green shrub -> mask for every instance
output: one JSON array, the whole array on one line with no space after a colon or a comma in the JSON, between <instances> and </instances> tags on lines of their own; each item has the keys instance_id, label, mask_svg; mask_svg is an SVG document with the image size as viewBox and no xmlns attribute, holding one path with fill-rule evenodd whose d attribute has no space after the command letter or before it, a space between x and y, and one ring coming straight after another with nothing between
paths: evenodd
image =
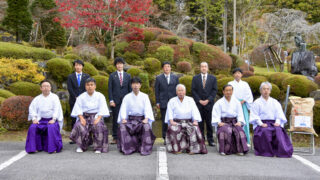
<instances>
[{"instance_id":1,"label":"green shrub","mask_svg":"<svg viewBox=\"0 0 320 180\"><path fill-rule=\"evenodd\" d=\"M75 54L66 54L65 56L64 54L64 59L69 59L74 60L78 59L81 60L80 56L79 56Z\"/></svg>"},{"instance_id":2,"label":"green shrub","mask_svg":"<svg viewBox=\"0 0 320 180\"><path fill-rule=\"evenodd\" d=\"M93 76L93 77L96 81L96 91L97 91L103 94L107 100L108 103L108 82L109 78L105 76L97 75L98 76Z\"/></svg>"},{"instance_id":3,"label":"green shrub","mask_svg":"<svg viewBox=\"0 0 320 180\"><path fill-rule=\"evenodd\" d=\"M174 54L174 50L170 46L164 45L165 46L160 46L156 51L156 55L155 53L156 58L162 62L168 61L171 62L173 61Z\"/></svg>"},{"instance_id":4,"label":"green shrub","mask_svg":"<svg viewBox=\"0 0 320 180\"><path fill-rule=\"evenodd\" d=\"M9 91L4 89L0 89L0 97L7 98L14 96L15 96L15 94Z\"/></svg>"},{"instance_id":5,"label":"green shrub","mask_svg":"<svg viewBox=\"0 0 320 180\"><path fill-rule=\"evenodd\" d=\"M151 93L150 92L149 77L147 73L141 73L138 75L141 80L141 92L143 92L147 94Z\"/></svg>"},{"instance_id":6,"label":"green shrub","mask_svg":"<svg viewBox=\"0 0 320 180\"><path fill-rule=\"evenodd\" d=\"M108 74L112 74L111 73L116 71L117 70L116 67L115 67L112 65L108 65L106 70Z\"/></svg>"},{"instance_id":7,"label":"green shrub","mask_svg":"<svg viewBox=\"0 0 320 180\"><path fill-rule=\"evenodd\" d=\"M314 46L310 48L310 52L311 51L315 54L313 55L320 56L320 46Z\"/></svg>"},{"instance_id":8,"label":"green shrub","mask_svg":"<svg viewBox=\"0 0 320 180\"><path fill-rule=\"evenodd\" d=\"M270 96L274 98L279 100L280 98L281 100L280 95L280 91L279 87L275 84L271 83L272 87L272 88Z\"/></svg>"},{"instance_id":9,"label":"green shrub","mask_svg":"<svg viewBox=\"0 0 320 180\"><path fill-rule=\"evenodd\" d=\"M40 86L41 85L31 83L29 82L20 81L13 83L9 86L9 90L15 94L17 95L30 96L34 97L40 94L41 93Z\"/></svg>"},{"instance_id":10,"label":"green shrub","mask_svg":"<svg viewBox=\"0 0 320 180\"><path fill-rule=\"evenodd\" d=\"M320 101L315 101L315 104L313 110L313 124L316 132L319 133L320 131Z\"/></svg>"},{"instance_id":11,"label":"green shrub","mask_svg":"<svg viewBox=\"0 0 320 180\"><path fill-rule=\"evenodd\" d=\"M180 83L185 85L186 87L186 94L189 96L191 96L191 92L192 82L193 76L189 75L186 75L181 77L180 76L179 81Z\"/></svg>"},{"instance_id":12,"label":"green shrub","mask_svg":"<svg viewBox=\"0 0 320 180\"><path fill-rule=\"evenodd\" d=\"M134 64L136 66L144 66L144 61L135 61Z\"/></svg>"},{"instance_id":13,"label":"green shrub","mask_svg":"<svg viewBox=\"0 0 320 180\"><path fill-rule=\"evenodd\" d=\"M144 36L144 40L143 40L146 46L147 45L148 45L150 41L156 40L154 39L156 38L154 33L152 31L144 30L143 34Z\"/></svg>"},{"instance_id":14,"label":"green shrub","mask_svg":"<svg viewBox=\"0 0 320 180\"><path fill-rule=\"evenodd\" d=\"M116 58L117 57L122 57L125 52L125 50L129 45L130 44L124 41L122 42L117 42L114 48ZM110 51L111 53L111 50Z\"/></svg>"},{"instance_id":15,"label":"green shrub","mask_svg":"<svg viewBox=\"0 0 320 180\"><path fill-rule=\"evenodd\" d=\"M71 62L65 59L59 58L55 58L50 60L47 63L47 68L49 72L52 76L57 82L61 83L66 80L69 74L72 73L72 67Z\"/></svg>"},{"instance_id":16,"label":"green shrub","mask_svg":"<svg viewBox=\"0 0 320 180\"><path fill-rule=\"evenodd\" d=\"M241 66L243 63L244 65L244 63L240 56L233 54L229 54L229 56L230 56L232 60L232 64L231 69L232 70L236 68Z\"/></svg>"},{"instance_id":17,"label":"green shrub","mask_svg":"<svg viewBox=\"0 0 320 180\"><path fill-rule=\"evenodd\" d=\"M174 62L177 63L179 61L191 61L192 63L192 58L190 54L190 51L187 45L179 45L171 44L170 47L173 48L174 52Z\"/></svg>"},{"instance_id":18,"label":"green shrub","mask_svg":"<svg viewBox=\"0 0 320 180\"><path fill-rule=\"evenodd\" d=\"M139 76L140 72L141 74L142 72L143 71L138 68L133 67L129 69L128 68L127 74L128 72L131 76L132 77Z\"/></svg>"},{"instance_id":19,"label":"green shrub","mask_svg":"<svg viewBox=\"0 0 320 180\"><path fill-rule=\"evenodd\" d=\"M161 34L163 35L159 35L157 38L157 42L158 41L168 44L178 44L179 42L179 37L171 35L167 35Z\"/></svg>"},{"instance_id":20,"label":"green shrub","mask_svg":"<svg viewBox=\"0 0 320 180\"><path fill-rule=\"evenodd\" d=\"M153 54L155 54L157 50L160 46L164 45L164 43L157 41L151 41L148 46L148 53Z\"/></svg>"},{"instance_id":21,"label":"green shrub","mask_svg":"<svg viewBox=\"0 0 320 180\"><path fill-rule=\"evenodd\" d=\"M146 58L144 61L144 67L147 72L151 74L152 74L160 70L161 68L161 63L158 59L154 58Z\"/></svg>"},{"instance_id":22,"label":"green shrub","mask_svg":"<svg viewBox=\"0 0 320 180\"><path fill-rule=\"evenodd\" d=\"M320 63L318 61L316 64L318 71L319 73L320 71Z\"/></svg>"},{"instance_id":23,"label":"green shrub","mask_svg":"<svg viewBox=\"0 0 320 180\"><path fill-rule=\"evenodd\" d=\"M290 93L301 97L308 97L310 92L317 90L318 86L317 84L310 80L306 77L301 75L293 75L295 76L291 76L285 79L284 80L282 84L282 88L285 89L287 88L287 85L290 85Z\"/></svg>"},{"instance_id":24,"label":"green shrub","mask_svg":"<svg viewBox=\"0 0 320 180\"><path fill-rule=\"evenodd\" d=\"M127 51L123 56L126 62L126 63L130 64L134 64L134 62L139 61L141 61L142 60L140 56L132 52Z\"/></svg>"},{"instance_id":25,"label":"green shrub","mask_svg":"<svg viewBox=\"0 0 320 180\"><path fill-rule=\"evenodd\" d=\"M125 51L133 52L134 53L140 55L138 56L142 56L144 55L145 47L144 43L140 41L134 41L130 42L130 43L128 47L126 47Z\"/></svg>"},{"instance_id":26,"label":"green shrub","mask_svg":"<svg viewBox=\"0 0 320 180\"><path fill-rule=\"evenodd\" d=\"M24 59L43 60L47 60L56 57L56 55L52 52L49 50L41 48L38 48L21 45L12 43L0 42L0 57L4 57L18 59Z\"/></svg>"},{"instance_id":27,"label":"green shrub","mask_svg":"<svg viewBox=\"0 0 320 180\"><path fill-rule=\"evenodd\" d=\"M91 61L91 64L95 66L98 70L103 70L107 67L107 63L108 59L104 56L98 56L94 57Z\"/></svg>"},{"instance_id":28,"label":"green shrub","mask_svg":"<svg viewBox=\"0 0 320 180\"><path fill-rule=\"evenodd\" d=\"M223 96L223 91L222 93L223 89L223 86L227 84L229 84L227 83L234 80L234 78L232 77L223 77L225 78L218 79L217 82L218 90L217 94L220 96Z\"/></svg>"},{"instance_id":29,"label":"green shrub","mask_svg":"<svg viewBox=\"0 0 320 180\"><path fill-rule=\"evenodd\" d=\"M83 72L89 74L90 76L94 76L99 74L98 70L91 64L87 62L84 62L84 66L85 65L83 69Z\"/></svg>"},{"instance_id":30,"label":"green shrub","mask_svg":"<svg viewBox=\"0 0 320 180\"><path fill-rule=\"evenodd\" d=\"M2 127L8 130L18 130L27 129L29 126L31 122L27 121L28 117L29 110L29 106L33 98L29 96L16 96L6 99L2 104L0 110L0 114L2 119L1 124Z\"/></svg>"},{"instance_id":31,"label":"green shrub","mask_svg":"<svg viewBox=\"0 0 320 180\"><path fill-rule=\"evenodd\" d=\"M4 101L6 98L2 97L0 97L0 108L1 106L1 105Z\"/></svg>"},{"instance_id":32,"label":"green shrub","mask_svg":"<svg viewBox=\"0 0 320 180\"><path fill-rule=\"evenodd\" d=\"M276 84L279 88L282 88L282 84L283 80L289 77L290 75L291 77L291 75L287 73L277 72L278 73L274 73L268 76L268 80L272 83Z\"/></svg>"},{"instance_id":33,"label":"green shrub","mask_svg":"<svg viewBox=\"0 0 320 180\"><path fill-rule=\"evenodd\" d=\"M260 87L261 83L267 81L267 78L263 76L250 76L252 77L244 78L242 79L247 82L249 85L254 96L259 96L260 94Z\"/></svg>"}]
</instances>

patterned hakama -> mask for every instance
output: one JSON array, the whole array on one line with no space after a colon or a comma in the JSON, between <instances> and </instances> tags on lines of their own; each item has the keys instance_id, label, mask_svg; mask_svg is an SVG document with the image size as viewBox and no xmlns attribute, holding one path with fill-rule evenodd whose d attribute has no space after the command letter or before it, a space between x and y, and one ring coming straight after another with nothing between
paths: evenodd
<instances>
[{"instance_id":1,"label":"patterned hakama","mask_svg":"<svg viewBox=\"0 0 320 180\"><path fill-rule=\"evenodd\" d=\"M32 153L38 151L45 151L49 153L57 152L61 151L63 147L62 138L60 133L60 129L58 121L52 124L48 124L48 122L53 118L42 118L39 122L39 124L32 124L29 128L26 143L25 149L27 153Z\"/></svg>"},{"instance_id":2,"label":"patterned hakama","mask_svg":"<svg viewBox=\"0 0 320 180\"><path fill-rule=\"evenodd\" d=\"M208 151L207 151L203 136L202 135L199 127L192 124L192 120L191 119L187 120L178 119L174 119L174 120L177 124L176 126L170 125L169 124L168 130L166 136L166 140L167 148L168 152L177 153L185 151L188 153L201 154L207 154Z\"/></svg>"},{"instance_id":3,"label":"patterned hakama","mask_svg":"<svg viewBox=\"0 0 320 180\"><path fill-rule=\"evenodd\" d=\"M225 123L225 125L221 127L218 127L217 133L219 144L219 152L222 153L222 152L228 155L230 154L241 153L247 153L249 149L248 149L246 137L245 133L242 127L234 125L237 123L237 118L221 118L221 122Z\"/></svg>"},{"instance_id":4,"label":"patterned hakama","mask_svg":"<svg viewBox=\"0 0 320 180\"><path fill-rule=\"evenodd\" d=\"M120 123L118 130L118 144L117 144L119 151L124 153L126 156L135 152L140 152L141 155L149 155L152 153L152 149L154 142L156 138L152 131L151 127L149 123L143 123L142 120L146 117L142 116L129 116L127 123L123 124L124 123Z\"/></svg>"},{"instance_id":5,"label":"patterned hakama","mask_svg":"<svg viewBox=\"0 0 320 180\"><path fill-rule=\"evenodd\" d=\"M93 124L95 120L95 117L96 113L83 113L83 116L86 121L86 125L84 127L81 123L79 119L75 124L70 136L70 139L73 141L84 151L88 150L89 146L93 144L94 149L95 151L108 152L108 130L104 123L103 118L101 118L99 122L95 125Z\"/></svg>"},{"instance_id":6,"label":"patterned hakama","mask_svg":"<svg viewBox=\"0 0 320 180\"><path fill-rule=\"evenodd\" d=\"M273 125L275 122L275 120L262 120L262 122L267 124L269 126L265 128L264 127L258 126L254 129L254 136L253 141L254 143L255 155L261 156L274 157L272 156L283 157L291 157L293 152L293 147L289 138L287 134L284 129L280 126L277 127Z\"/></svg>"}]
</instances>

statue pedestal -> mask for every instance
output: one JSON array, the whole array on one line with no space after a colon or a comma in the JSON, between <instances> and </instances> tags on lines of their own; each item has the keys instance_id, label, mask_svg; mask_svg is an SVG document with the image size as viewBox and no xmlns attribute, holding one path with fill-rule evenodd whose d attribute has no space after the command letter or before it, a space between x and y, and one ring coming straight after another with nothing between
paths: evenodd
<instances>
[{"instance_id":1,"label":"statue pedestal","mask_svg":"<svg viewBox=\"0 0 320 180\"><path fill-rule=\"evenodd\" d=\"M315 58L313 52L307 51L297 51L292 54L291 65L291 73L296 74L301 74L312 78L316 76L318 73L317 67L315 64Z\"/></svg>"}]
</instances>

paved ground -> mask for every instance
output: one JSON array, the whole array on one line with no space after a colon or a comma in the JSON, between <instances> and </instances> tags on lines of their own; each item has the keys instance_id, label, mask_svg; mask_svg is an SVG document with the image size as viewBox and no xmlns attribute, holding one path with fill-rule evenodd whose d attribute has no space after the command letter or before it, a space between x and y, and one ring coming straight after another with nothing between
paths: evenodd
<instances>
[{"instance_id":1,"label":"paved ground","mask_svg":"<svg viewBox=\"0 0 320 180\"><path fill-rule=\"evenodd\" d=\"M64 143L64 150L60 153L50 155L44 152L29 155L29 154L0 171L0 180L23 179L37 180L50 179L141 179L157 179L158 165L158 149L161 145L155 145L153 153L149 156L141 156L137 154L126 156L119 153L113 144L110 148L110 152L105 154L94 154L92 150L84 153L75 153L75 145L71 145ZM183 154L175 155L166 153L167 158L169 179L247 179L309 179L316 180L320 179L320 173L294 158L286 159L274 158L256 157L251 151L248 155L241 157L236 155L226 156L219 156L215 148L209 147L209 153L206 155L193 155ZM0 142L0 166L14 156L21 152L24 148L24 142ZM320 150L318 149L315 156L300 156L320 166Z\"/></svg>"}]
</instances>

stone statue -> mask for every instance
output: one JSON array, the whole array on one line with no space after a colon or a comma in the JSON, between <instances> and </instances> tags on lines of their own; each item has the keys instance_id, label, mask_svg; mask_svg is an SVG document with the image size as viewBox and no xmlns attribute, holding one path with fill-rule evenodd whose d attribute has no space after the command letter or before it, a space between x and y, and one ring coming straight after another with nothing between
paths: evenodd
<instances>
[{"instance_id":1,"label":"stone statue","mask_svg":"<svg viewBox=\"0 0 320 180\"><path fill-rule=\"evenodd\" d=\"M307 76L311 81L318 73L317 67L315 64L315 58L313 52L309 51L306 50L306 44L301 35L301 33L297 33L297 34L294 38L295 44L297 48L297 49L294 53L293 51L291 62L291 73L296 74L301 74Z\"/></svg>"}]
</instances>

